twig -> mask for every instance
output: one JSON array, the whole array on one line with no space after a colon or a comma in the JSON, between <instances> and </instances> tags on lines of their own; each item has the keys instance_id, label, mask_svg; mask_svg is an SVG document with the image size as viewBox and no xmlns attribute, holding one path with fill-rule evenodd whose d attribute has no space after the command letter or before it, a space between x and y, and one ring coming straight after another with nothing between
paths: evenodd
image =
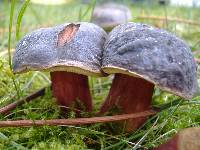
<instances>
[{"instance_id":1,"label":"twig","mask_svg":"<svg viewBox=\"0 0 200 150\"><path fill-rule=\"evenodd\" d=\"M22 99L7 105L8 106L5 106L1 108L0 109L0 114L6 114L10 111L14 109L18 106L24 104L25 102L29 102L34 99L45 94L45 91L46 87L44 87L39 90L26 97Z\"/></svg>"},{"instance_id":2,"label":"twig","mask_svg":"<svg viewBox=\"0 0 200 150\"><path fill-rule=\"evenodd\" d=\"M175 18L167 17L167 21L175 21L175 22L187 24L196 26L200 27L200 23L195 21L183 19ZM136 17L136 19L142 19L142 20L146 19L151 20L166 21L166 17L152 16L138 16L140 17Z\"/></svg>"},{"instance_id":3,"label":"twig","mask_svg":"<svg viewBox=\"0 0 200 150\"><path fill-rule=\"evenodd\" d=\"M200 54L200 50L196 50L192 52L194 53L192 54L197 55L195 54Z\"/></svg>"},{"instance_id":4,"label":"twig","mask_svg":"<svg viewBox=\"0 0 200 150\"><path fill-rule=\"evenodd\" d=\"M3 127L23 127L38 126L42 126L46 125L51 126L60 126L75 125L79 125L90 124L99 123L112 122L124 120L136 118L141 117L145 117L153 115L157 113L157 112L153 110L149 110L147 111L131 114L127 114L111 116L98 117L86 118L67 119L61 119L43 120L24 120L6 121L0 121L0 128Z\"/></svg>"}]
</instances>

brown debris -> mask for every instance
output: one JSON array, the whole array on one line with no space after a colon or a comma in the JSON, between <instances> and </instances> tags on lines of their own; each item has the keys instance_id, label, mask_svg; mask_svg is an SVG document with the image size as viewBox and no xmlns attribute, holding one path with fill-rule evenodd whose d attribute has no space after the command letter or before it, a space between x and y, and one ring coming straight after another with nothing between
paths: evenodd
<instances>
[{"instance_id":1,"label":"brown debris","mask_svg":"<svg viewBox=\"0 0 200 150\"><path fill-rule=\"evenodd\" d=\"M70 41L71 41L71 40L75 35L78 30L79 30L80 24L73 24L73 23L68 25L59 33L58 38L57 45L59 46L63 46Z\"/></svg>"}]
</instances>

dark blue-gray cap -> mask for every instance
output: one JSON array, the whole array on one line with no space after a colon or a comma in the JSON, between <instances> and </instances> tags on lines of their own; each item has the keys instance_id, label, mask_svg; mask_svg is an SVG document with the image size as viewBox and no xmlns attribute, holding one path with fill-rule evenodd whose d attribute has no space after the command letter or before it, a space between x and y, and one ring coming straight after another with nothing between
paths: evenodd
<instances>
[{"instance_id":1,"label":"dark blue-gray cap","mask_svg":"<svg viewBox=\"0 0 200 150\"><path fill-rule=\"evenodd\" d=\"M182 40L174 35L164 30L152 27L148 25L137 23L127 23L118 26L111 31L104 46L104 48L102 68L105 73L111 74L116 73L120 73L142 78L154 84L161 89L175 94L186 99L191 99L196 92L198 88L197 81L197 65L193 57L190 49L186 43Z\"/></svg>"},{"instance_id":2,"label":"dark blue-gray cap","mask_svg":"<svg viewBox=\"0 0 200 150\"><path fill-rule=\"evenodd\" d=\"M92 23L81 22L79 23L68 23L48 28L42 28L32 32L20 40L16 47L13 59L13 69L14 73L26 72L32 70L60 71L65 71L77 73L86 75L101 76L101 62L103 49L103 45L105 41L107 35L103 29Z\"/></svg>"}]
</instances>

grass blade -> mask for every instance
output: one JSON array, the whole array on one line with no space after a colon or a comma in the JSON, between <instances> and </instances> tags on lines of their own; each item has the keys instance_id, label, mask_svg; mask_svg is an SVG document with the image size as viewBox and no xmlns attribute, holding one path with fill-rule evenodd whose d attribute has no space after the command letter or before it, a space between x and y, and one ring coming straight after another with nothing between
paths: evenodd
<instances>
[{"instance_id":1,"label":"grass blade","mask_svg":"<svg viewBox=\"0 0 200 150\"><path fill-rule=\"evenodd\" d=\"M11 0L10 16L9 23L9 29L8 44L8 59L10 70L12 70L12 66L11 53L11 40L12 30L13 18L14 14L15 2L16 2L15 0ZM20 92L17 87L17 85L15 81L14 77L12 77L12 80L16 91L19 99L20 96Z\"/></svg>"},{"instance_id":2,"label":"grass blade","mask_svg":"<svg viewBox=\"0 0 200 150\"><path fill-rule=\"evenodd\" d=\"M18 41L20 37L19 33L20 34L19 30L20 32L21 21L23 16L30 1L31 0L26 0L23 4L18 14L16 28L16 38Z\"/></svg>"},{"instance_id":3,"label":"grass blade","mask_svg":"<svg viewBox=\"0 0 200 150\"><path fill-rule=\"evenodd\" d=\"M94 9L96 5L96 0L94 0L91 4L92 10L90 19L90 23L92 21L92 17L94 10Z\"/></svg>"},{"instance_id":4,"label":"grass blade","mask_svg":"<svg viewBox=\"0 0 200 150\"><path fill-rule=\"evenodd\" d=\"M9 26L9 30L8 45L8 50L9 64L11 71L12 69L11 54L11 41L12 27L14 13L15 1L16 0L11 0L11 6L10 13Z\"/></svg>"},{"instance_id":5,"label":"grass blade","mask_svg":"<svg viewBox=\"0 0 200 150\"><path fill-rule=\"evenodd\" d=\"M26 150L28 149L19 144L13 141L10 141L9 138L2 133L0 131L0 138L2 141L6 140L4 141L9 141L12 146L18 149Z\"/></svg>"},{"instance_id":6,"label":"grass blade","mask_svg":"<svg viewBox=\"0 0 200 150\"><path fill-rule=\"evenodd\" d=\"M79 13L79 21L83 20L83 17L84 19L87 14L88 14L89 10L93 9L92 10L92 13L90 14L93 14L93 11L96 4L96 0L95 0L91 1L91 2L88 6L85 12L82 14L82 7L80 8ZM90 21L91 23L91 19L90 17Z\"/></svg>"}]
</instances>

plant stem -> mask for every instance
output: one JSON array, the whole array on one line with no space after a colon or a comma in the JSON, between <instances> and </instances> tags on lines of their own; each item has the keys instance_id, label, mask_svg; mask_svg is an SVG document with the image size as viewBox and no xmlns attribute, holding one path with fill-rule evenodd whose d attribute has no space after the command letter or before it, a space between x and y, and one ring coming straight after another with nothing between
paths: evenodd
<instances>
[{"instance_id":1,"label":"plant stem","mask_svg":"<svg viewBox=\"0 0 200 150\"><path fill-rule=\"evenodd\" d=\"M18 106L24 104L25 102L29 102L34 99L40 96L44 95L46 87L44 87L39 90L26 97L22 99L12 103L8 105L3 107L4 108L0 108L0 114L6 114L10 111L14 109Z\"/></svg>"}]
</instances>

